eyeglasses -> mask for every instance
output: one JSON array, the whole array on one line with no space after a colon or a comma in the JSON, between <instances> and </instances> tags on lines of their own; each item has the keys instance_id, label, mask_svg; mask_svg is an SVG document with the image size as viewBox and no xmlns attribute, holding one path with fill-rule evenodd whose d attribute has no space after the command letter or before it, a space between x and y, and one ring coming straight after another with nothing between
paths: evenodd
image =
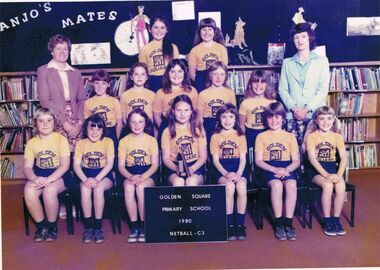
<instances>
[{"instance_id":1,"label":"eyeglasses","mask_svg":"<svg viewBox=\"0 0 380 270\"><path fill-rule=\"evenodd\" d=\"M99 123L101 124L91 123L88 125L93 128L98 127L96 128L102 129L104 127L103 124Z\"/></svg>"}]
</instances>

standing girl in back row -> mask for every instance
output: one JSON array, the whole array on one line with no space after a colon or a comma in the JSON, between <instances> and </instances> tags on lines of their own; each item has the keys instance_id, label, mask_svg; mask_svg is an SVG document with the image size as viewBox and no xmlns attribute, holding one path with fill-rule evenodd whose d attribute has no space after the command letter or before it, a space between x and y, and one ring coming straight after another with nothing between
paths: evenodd
<instances>
[{"instance_id":1,"label":"standing girl in back row","mask_svg":"<svg viewBox=\"0 0 380 270\"><path fill-rule=\"evenodd\" d=\"M219 27L217 27L216 22L211 18L205 18L200 21L198 28L195 35L194 43L194 47L190 52L188 56L189 66L189 74L191 79L195 82L195 86L198 92L202 91L205 87L205 82L207 74L206 71L214 61L220 61L227 66L228 62L228 56L226 47L224 45L224 40L223 35Z\"/></svg>"},{"instance_id":2,"label":"standing girl in back row","mask_svg":"<svg viewBox=\"0 0 380 270\"><path fill-rule=\"evenodd\" d=\"M162 76L170 60L175 59L179 57L178 49L176 45L170 42L167 36L169 24L165 17L158 15L152 17L150 27L150 31L153 37L153 40L141 48L139 55L139 62L147 63L149 74L150 74L149 81L150 89L155 92L162 87Z\"/></svg>"}]
</instances>

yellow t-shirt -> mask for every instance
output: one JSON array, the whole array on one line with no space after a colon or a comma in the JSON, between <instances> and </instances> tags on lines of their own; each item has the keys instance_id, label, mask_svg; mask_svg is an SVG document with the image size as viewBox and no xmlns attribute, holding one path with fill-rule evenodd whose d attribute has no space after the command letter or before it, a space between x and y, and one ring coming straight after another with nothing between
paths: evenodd
<instances>
[{"instance_id":1,"label":"yellow t-shirt","mask_svg":"<svg viewBox=\"0 0 380 270\"><path fill-rule=\"evenodd\" d=\"M139 90L129 89L122 94L120 98L121 111L127 116L128 116L130 112L134 109L139 108L144 110L151 119L153 119L153 102L155 94L154 92L145 88L141 90Z\"/></svg>"},{"instance_id":2,"label":"yellow t-shirt","mask_svg":"<svg viewBox=\"0 0 380 270\"><path fill-rule=\"evenodd\" d=\"M188 60L189 66L196 66L197 71L202 71L207 70L212 63L216 61L220 61L227 65L228 63L228 56L226 47L214 41L211 46L207 46L202 42L194 47L190 52L188 56Z\"/></svg>"},{"instance_id":3,"label":"yellow t-shirt","mask_svg":"<svg viewBox=\"0 0 380 270\"><path fill-rule=\"evenodd\" d=\"M136 136L136 135L132 133L120 140L118 148L118 153L119 157L125 160L126 166L133 166L140 165L138 166L147 165L151 165L151 155L158 155L158 144L156 138L144 133L140 136Z\"/></svg>"},{"instance_id":4,"label":"yellow t-shirt","mask_svg":"<svg viewBox=\"0 0 380 270\"><path fill-rule=\"evenodd\" d=\"M141 48L139 55L139 62L145 63L148 67L149 75L159 76L163 75L169 61L168 59L164 59L162 52L162 40L160 41L153 40ZM178 59L179 53L177 46L174 44L172 44L173 48L173 59Z\"/></svg>"},{"instance_id":5,"label":"yellow t-shirt","mask_svg":"<svg viewBox=\"0 0 380 270\"><path fill-rule=\"evenodd\" d=\"M236 97L234 92L230 89L224 87L220 89L215 89L210 87L204 90L199 94L197 102L197 109L203 109L203 118L215 118L217 112L222 105L229 102L236 106Z\"/></svg>"},{"instance_id":6,"label":"yellow t-shirt","mask_svg":"<svg viewBox=\"0 0 380 270\"><path fill-rule=\"evenodd\" d=\"M176 137L173 139L170 138L169 128L166 128L163 132L162 137L162 141L161 145L162 149L166 149L170 150L170 158L173 162L177 160L177 156L180 150L180 146L181 148L187 163L195 161L199 158L199 146L206 146L207 142L206 141L206 137L197 129L198 134L202 134L198 138L194 137L186 126L182 128L176 128Z\"/></svg>"},{"instance_id":7,"label":"yellow t-shirt","mask_svg":"<svg viewBox=\"0 0 380 270\"><path fill-rule=\"evenodd\" d=\"M244 115L246 118L245 126L252 129L261 130L265 128L263 124L263 113L265 108L270 104L274 102L276 102L276 100L263 99L261 97L260 99L251 97L250 98L244 99L240 105L239 113L240 115Z\"/></svg>"},{"instance_id":8,"label":"yellow t-shirt","mask_svg":"<svg viewBox=\"0 0 380 270\"><path fill-rule=\"evenodd\" d=\"M194 87L191 87L191 92L186 92L181 89L182 88L172 90L172 92L170 93L164 93L162 89L158 90L154 98L153 105L153 112L158 113L162 113L162 114L165 118L166 116L167 111L169 111L173 102L174 98L180 95L184 94L190 97L194 108L197 102L198 94Z\"/></svg>"},{"instance_id":9,"label":"yellow t-shirt","mask_svg":"<svg viewBox=\"0 0 380 270\"><path fill-rule=\"evenodd\" d=\"M220 159L231 159L235 158L238 159L241 155L245 155L247 152L247 144L246 139L244 135L238 136L237 131L231 132L226 132L223 130L219 133L213 134L211 138L210 150L212 155L218 155Z\"/></svg>"},{"instance_id":10,"label":"yellow t-shirt","mask_svg":"<svg viewBox=\"0 0 380 270\"><path fill-rule=\"evenodd\" d=\"M314 151L316 159L321 162L335 162L336 158L337 148L345 148L343 137L339 133L331 132L326 133L328 134L323 134L318 131L316 131L307 135L306 139L306 143L307 151Z\"/></svg>"},{"instance_id":11,"label":"yellow t-shirt","mask_svg":"<svg viewBox=\"0 0 380 270\"><path fill-rule=\"evenodd\" d=\"M53 132L50 138L42 140L38 135L27 142L24 153L24 158L28 160L35 160L35 166L36 166L42 169L52 169L60 167L60 157L70 156L70 150L68 141L65 137L58 133Z\"/></svg>"},{"instance_id":12,"label":"yellow t-shirt","mask_svg":"<svg viewBox=\"0 0 380 270\"><path fill-rule=\"evenodd\" d=\"M76 144L74 156L74 160L81 161L82 167L94 169L97 168L102 168L106 166L107 162L107 157L114 157L114 145L112 139L108 138L109 137L104 137L103 139L96 142L91 142L88 138L81 140Z\"/></svg>"},{"instance_id":13,"label":"yellow t-shirt","mask_svg":"<svg viewBox=\"0 0 380 270\"><path fill-rule=\"evenodd\" d=\"M116 119L121 119L122 115L119 101L115 98L107 95L101 97L97 96L93 96L93 97L85 101L84 106L84 118L87 119L90 115L98 114L102 117L106 124L106 127L112 127L116 125Z\"/></svg>"},{"instance_id":14,"label":"yellow t-shirt","mask_svg":"<svg viewBox=\"0 0 380 270\"><path fill-rule=\"evenodd\" d=\"M287 132L283 130L277 131L275 132L271 130L266 131L261 133L257 136L256 141L255 148L255 152L263 152L263 161L291 161L291 153L297 152L298 154L299 150L295 136L291 133Z\"/></svg>"}]
</instances>

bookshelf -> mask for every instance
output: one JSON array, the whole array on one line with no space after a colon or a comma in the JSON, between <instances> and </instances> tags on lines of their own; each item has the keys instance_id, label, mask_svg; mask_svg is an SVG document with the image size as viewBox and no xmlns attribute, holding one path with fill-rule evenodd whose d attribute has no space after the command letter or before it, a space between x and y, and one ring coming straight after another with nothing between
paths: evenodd
<instances>
[{"instance_id":1,"label":"bookshelf","mask_svg":"<svg viewBox=\"0 0 380 270\"><path fill-rule=\"evenodd\" d=\"M338 117L343 123L346 143L350 149L350 168L361 169L380 169L380 120L380 61L366 62L330 63L331 74L330 79L330 89L327 101L338 113ZM7 168L7 175L2 175L2 179L22 179L23 150L26 143L33 135L32 121L34 113L39 107L36 81L37 77L36 72L0 72L0 145L2 170ZM261 65L255 66L247 65L245 66L229 66L228 83L236 93L238 104L242 101L247 83L252 70L261 69L267 70L271 75L272 83L277 87L282 66ZM111 86L115 95L119 96L125 89L127 78L126 73L130 68L111 68L106 70L111 74L112 80ZM96 69L81 69L86 94L91 90L89 82L91 76ZM347 101L347 108L345 112L339 110L343 101ZM7 166L13 162L13 166Z\"/></svg>"}]
</instances>

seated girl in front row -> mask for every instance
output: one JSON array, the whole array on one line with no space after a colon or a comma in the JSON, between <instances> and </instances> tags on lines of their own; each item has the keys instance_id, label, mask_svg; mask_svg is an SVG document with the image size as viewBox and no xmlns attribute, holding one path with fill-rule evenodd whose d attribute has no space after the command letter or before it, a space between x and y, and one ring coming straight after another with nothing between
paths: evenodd
<instances>
[{"instance_id":1,"label":"seated girl in front row","mask_svg":"<svg viewBox=\"0 0 380 270\"><path fill-rule=\"evenodd\" d=\"M111 171L114 160L114 147L112 139L105 137L104 131L106 127L105 122L100 115L95 114L90 116L85 120L83 134L83 139L78 142L75 148L74 161L73 167L75 172L82 182L80 183L81 197L81 201L84 218L84 223L85 229L82 240L85 243L89 243L94 239L96 244L104 242L104 234L102 228L102 219L105 201L104 196L104 192L112 188L114 180ZM92 194L93 192L95 220L92 220Z\"/></svg>"},{"instance_id":2,"label":"seated girl in front row","mask_svg":"<svg viewBox=\"0 0 380 270\"><path fill-rule=\"evenodd\" d=\"M56 121L54 113L50 110L46 108L41 108L35 113L34 120L34 126L38 134L26 144L24 156L24 174L28 180L24 189L25 203L34 221L36 222L37 228L34 239L35 242L48 241L54 241L57 237L57 218L59 207L58 195L69 187L72 187L75 181L68 173L70 162L70 150L68 140L58 133L54 132ZM44 218L44 211L40 199L41 194L42 195L47 218L47 222Z\"/></svg>"},{"instance_id":3,"label":"seated girl in front row","mask_svg":"<svg viewBox=\"0 0 380 270\"><path fill-rule=\"evenodd\" d=\"M297 183L295 171L300 165L299 150L296 139L294 135L283 130L282 129L285 119L285 111L283 106L279 101L268 105L264 112L263 119L266 126L270 129L257 135L255 146L255 160L256 164L261 170L260 177L263 183L267 185L271 190L271 200L275 218L274 223L274 228L275 238L279 240L296 240L297 237L295 229L292 224L293 217L297 198ZM283 188L286 193L285 206L285 218L282 218L283 212Z\"/></svg>"},{"instance_id":4,"label":"seated girl in front row","mask_svg":"<svg viewBox=\"0 0 380 270\"><path fill-rule=\"evenodd\" d=\"M226 103L220 107L216 115L217 123L215 132L211 138L211 144L210 148L213 159L213 163L217 170L217 175L218 183L226 185L226 206L228 230L228 240L246 240L246 235L244 221L247 202L247 179L244 171L246 163L247 143L243 132L240 128L238 114L236 107L230 103ZM237 194L237 213L234 214L234 200L235 190Z\"/></svg>"},{"instance_id":5,"label":"seated girl in front row","mask_svg":"<svg viewBox=\"0 0 380 270\"><path fill-rule=\"evenodd\" d=\"M164 165L168 168L169 183L174 186L193 186L200 185L204 182L203 173L203 167L207 158L207 148L205 134L203 128L197 126L196 121L196 112L193 107L191 99L186 95L180 95L174 98L172 106L167 115L169 126L163 131L162 138L162 157ZM178 162L180 159L187 164L188 172L185 176L180 176Z\"/></svg>"},{"instance_id":6,"label":"seated girl in front row","mask_svg":"<svg viewBox=\"0 0 380 270\"><path fill-rule=\"evenodd\" d=\"M131 232L127 240L129 243L138 242L145 242L144 223L144 191L145 187L151 187L155 185L154 179L154 175L158 168L158 144L156 139L150 135L152 130L152 124L150 119L143 109L135 109L128 115L127 122L131 131L127 136L120 140L118 151L118 166L120 174L125 177L123 185L125 193L125 203L131 223ZM138 222L138 214L140 218L141 224Z\"/></svg>"},{"instance_id":7,"label":"seated girl in front row","mask_svg":"<svg viewBox=\"0 0 380 270\"><path fill-rule=\"evenodd\" d=\"M327 106L322 106L314 112L312 120L309 124L306 142L308 157L312 167L308 172L310 178L314 183L322 188L322 195L321 200L324 218L323 230L325 234L330 236L345 235L346 233L339 220L342 210L344 202L345 187L345 183L342 177L347 164L346 152L343 138L338 132L338 120L333 109ZM332 218L330 214L332 203L332 195L335 188L335 194L333 216ZM337 150L340 157L339 167L337 166L336 159Z\"/></svg>"}]
</instances>

